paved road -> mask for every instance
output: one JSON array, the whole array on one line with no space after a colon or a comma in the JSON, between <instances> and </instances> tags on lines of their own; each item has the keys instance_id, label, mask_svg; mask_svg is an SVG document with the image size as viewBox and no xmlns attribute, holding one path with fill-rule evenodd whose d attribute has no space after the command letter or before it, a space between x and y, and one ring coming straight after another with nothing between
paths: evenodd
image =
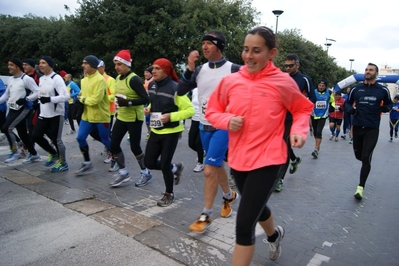
<instances>
[{"instance_id":1,"label":"paved road","mask_svg":"<svg viewBox=\"0 0 399 266\"><path fill-rule=\"evenodd\" d=\"M269 202L277 223L285 227L286 235L283 241L283 254L275 263L268 260L268 245L263 243L264 235L257 227L257 243L253 265L399 265L399 233L394 229L399 219L398 195L399 181L395 175L396 158L399 139L394 139L393 143L388 143L388 115L383 115L379 142L373 156L371 173L365 189L365 198L360 202L354 199L353 194L358 183L360 164L354 157L352 147L347 141L328 141L329 132L326 126L318 160L314 160L310 154L314 146L314 139L310 137L304 148L295 152L304 159L295 175L287 174L283 192L273 194ZM98 222L104 232L111 228L129 240L134 240L172 259L174 263L188 265L230 265L234 243L235 213L228 219L219 218L222 195L220 191L214 208L214 221L205 234L195 234L188 231L188 225L201 213L203 202L203 175L192 172L197 156L187 147L187 129L178 145L174 159L185 163L183 183L175 187L175 203L166 208L157 207L156 203L164 189L161 172L153 171L153 181L142 189L134 187L134 180L119 188L109 188L108 183L113 180L113 174L107 171L109 165L103 163L104 156L102 144L90 140L90 149L95 169L93 174L76 178L73 173L78 168L82 158L74 135L64 135L70 171L53 175L40 163L25 166L19 162L9 165L0 163L1 177L45 197L61 204L72 216L77 213ZM1 256L10 259L20 255L27 256L31 251L33 239L28 239L21 244L24 248L15 255L15 250L7 248L7 242L3 243L4 250ZM1 234L19 239L18 228L12 229L13 222L0 208L0 225L9 224L7 231L1 228ZM131 177L140 171L129 149L128 142L122 143ZM85 264L81 246L68 251L75 256L75 264ZM127 260L141 261L141 257L130 254L126 261L117 262L113 265L126 265ZM42 265L70 265L60 257L56 262L45 261ZM0 162L6 159L7 147L0 147ZM43 212L35 215L48 216L48 220L56 220L55 214ZM14 207L26 211L27 202ZM103 251L113 258L113 252L105 247ZM67 125L63 131L70 131ZM187 120L186 129L191 124ZM146 133L143 128L143 140Z\"/></svg>"}]
</instances>

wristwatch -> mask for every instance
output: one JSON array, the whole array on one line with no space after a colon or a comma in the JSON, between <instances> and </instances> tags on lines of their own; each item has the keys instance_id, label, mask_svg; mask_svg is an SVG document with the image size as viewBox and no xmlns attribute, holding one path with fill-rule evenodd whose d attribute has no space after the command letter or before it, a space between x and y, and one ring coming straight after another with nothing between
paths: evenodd
<instances>
[{"instance_id":1,"label":"wristwatch","mask_svg":"<svg viewBox=\"0 0 399 266\"><path fill-rule=\"evenodd\" d=\"M132 101L128 101L128 107L131 107L132 105Z\"/></svg>"}]
</instances>

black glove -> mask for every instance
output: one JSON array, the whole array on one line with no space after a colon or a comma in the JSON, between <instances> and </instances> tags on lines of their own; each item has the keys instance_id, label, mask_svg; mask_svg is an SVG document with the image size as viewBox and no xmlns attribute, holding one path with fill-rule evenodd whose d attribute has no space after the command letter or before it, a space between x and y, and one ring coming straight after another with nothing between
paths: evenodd
<instances>
[{"instance_id":1,"label":"black glove","mask_svg":"<svg viewBox=\"0 0 399 266\"><path fill-rule=\"evenodd\" d=\"M357 109L353 107L352 107L349 112L351 115L356 115L357 111Z\"/></svg>"},{"instance_id":2,"label":"black glove","mask_svg":"<svg viewBox=\"0 0 399 266\"><path fill-rule=\"evenodd\" d=\"M121 107L125 106L129 106L129 100L119 97L116 96L117 100L117 104Z\"/></svg>"},{"instance_id":3,"label":"black glove","mask_svg":"<svg viewBox=\"0 0 399 266\"><path fill-rule=\"evenodd\" d=\"M25 98L21 98L17 100L16 103L18 105L22 105L26 103L26 99Z\"/></svg>"},{"instance_id":4,"label":"black glove","mask_svg":"<svg viewBox=\"0 0 399 266\"><path fill-rule=\"evenodd\" d=\"M40 96L39 101L43 104L50 102L51 102L51 101L50 97L41 97Z\"/></svg>"},{"instance_id":5,"label":"black glove","mask_svg":"<svg viewBox=\"0 0 399 266\"><path fill-rule=\"evenodd\" d=\"M391 111L390 110L388 106L380 106L380 111L384 113Z\"/></svg>"},{"instance_id":6,"label":"black glove","mask_svg":"<svg viewBox=\"0 0 399 266\"><path fill-rule=\"evenodd\" d=\"M339 107L339 111L344 111L343 108Z\"/></svg>"},{"instance_id":7,"label":"black glove","mask_svg":"<svg viewBox=\"0 0 399 266\"><path fill-rule=\"evenodd\" d=\"M329 108L329 112L331 113L335 111L335 107L333 107L330 103Z\"/></svg>"}]
</instances>

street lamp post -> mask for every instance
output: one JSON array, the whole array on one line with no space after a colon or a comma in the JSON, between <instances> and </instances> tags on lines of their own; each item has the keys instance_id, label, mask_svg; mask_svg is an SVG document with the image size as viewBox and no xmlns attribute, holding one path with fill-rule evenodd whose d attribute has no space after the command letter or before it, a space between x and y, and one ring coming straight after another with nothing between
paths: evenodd
<instances>
[{"instance_id":1,"label":"street lamp post","mask_svg":"<svg viewBox=\"0 0 399 266\"><path fill-rule=\"evenodd\" d=\"M278 24L278 17L285 11L281 10L274 10L272 11L273 13L276 17L276 27L275 34L277 34Z\"/></svg>"},{"instance_id":2,"label":"street lamp post","mask_svg":"<svg viewBox=\"0 0 399 266\"><path fill-rule=\"evenodd\" d=\"M332 39L326 38L326 43L325 43L327 54L328 56L328 51L329 47L333 44L330 42L336 42L336 40Z\"/></svg>"},{"instance_id":3,"label":"street lamp post","mask_svg":"<svg viewBox=\"0 0 399 266\"><path fill-rule=\"evenodd\" d=\"M352 64L355 59L349 59L350 63L350 73L352 70Z\"/></svg>"}]
</instances>

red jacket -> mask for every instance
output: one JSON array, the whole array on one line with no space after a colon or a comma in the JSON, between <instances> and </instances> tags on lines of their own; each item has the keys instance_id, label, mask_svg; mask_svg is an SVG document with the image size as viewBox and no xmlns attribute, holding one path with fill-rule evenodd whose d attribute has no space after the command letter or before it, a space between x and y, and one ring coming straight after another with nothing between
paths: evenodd
<instances>
[{"instance_id":1,"label":"red jacket","mask_svg":"<svg viewBox=\"0 0 399 266\"><path fill-rule=\"evenodd\" d=\"M341 119L343 119L344 113L344 105L345 101L344 98L340 97L341 98L335 97L335 103L336 109L333 113L332 111L329 116L332 118ZM342 110L340 110L336 108L340 108Z\"/></svg>"},{"instance_id":2,"label":"red jacket","mask_svg":"<svg viewBox=\"0 0 399 266\"><path fill-rule=\"evenodd\" d=\"M216 128L227 130L230 119L235 116L245 116L242 128L236 132L229 131L229 148L228 161L231 168L240 171L248 171L271 165L285 164L287 157L287 147L283 138L285 117L287 109L293 116L293 124L291 128L291 133L300 134L305 141L309 127L309 118L314 105L300 91L296 83L288 74L284 73L270 61L265 68L257 73L251 74L243 67L236 73L224 77L210 97L206 111L206 119Z\"/></svg>"}]
</instances>

